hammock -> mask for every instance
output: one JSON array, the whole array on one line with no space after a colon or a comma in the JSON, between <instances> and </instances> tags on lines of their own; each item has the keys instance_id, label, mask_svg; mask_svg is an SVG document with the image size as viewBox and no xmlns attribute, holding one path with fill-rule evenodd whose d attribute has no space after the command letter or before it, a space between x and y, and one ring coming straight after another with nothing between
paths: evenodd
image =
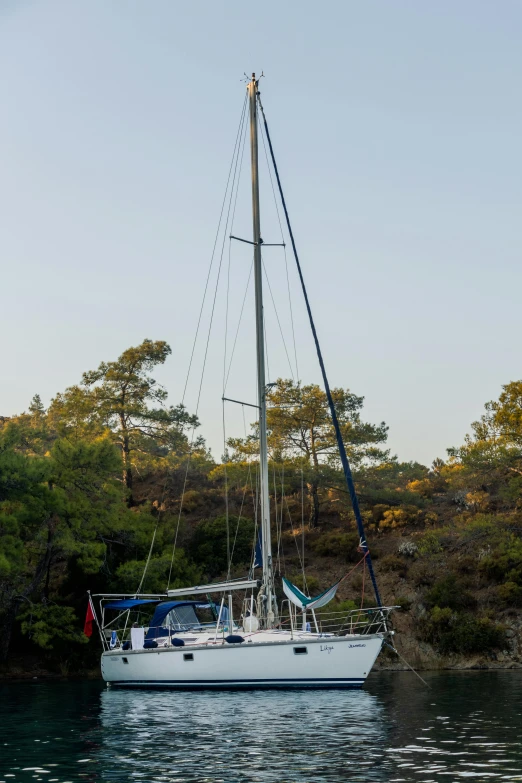
<instances>
[{"instance_id":1,"label":"hammock","mask_svg":"<svg viewBox=\"0 0 522 783\"><path fill-rule=\"evenodd\" d=\"M334 598L341 580L337 582L331 587L314 598L306 596L303 592L283 576L283 589L286 596L297 606L303 610L319 608L326 605Z\"/></svg>"}]
</instances>

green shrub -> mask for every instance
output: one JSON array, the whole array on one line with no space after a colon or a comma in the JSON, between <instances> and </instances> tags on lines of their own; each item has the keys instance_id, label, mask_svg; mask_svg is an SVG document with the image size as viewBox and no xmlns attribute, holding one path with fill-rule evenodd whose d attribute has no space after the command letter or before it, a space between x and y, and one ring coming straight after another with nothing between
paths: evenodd
<instances>
[{"instance_id":1,"label":"green shrub","mask_svg":"<svg viewBox=\"0 0 522 783\"><path fill-rule=\"evenodd\" d=\"M412 600L406 597L402 596L398 596L393 600L395 605L400 607L401 610L406 612L410 610L412 605Z\"/></svg>"},{"instance_id":2,"label":"green shrub","mask_svg":"<svg viewBox=\"0 0 522 783\"><path fill-rule=\"evenodd\" d=\"M432 585L434 583L439 572L433 564L429 562L416 562L409 568L409 576L416 587L423 587Z\"/></svg>"},{"instance_id":3,"label":"green shrub","mask_svg":"<svg viewBox=\"0 0 522 783\"><path fill-rule=\"evenodd\" d=\"M346 562L357 562L362 556L358 550L359 542L359 537L357 533L353 532L347 533L333 532L323 534L311 543L311 548L318 554L322 556L331 556L341 558Z\"/></svg>"},{"instance_id":4,"label":"green shrub","mask_svg":"<svg viewBox=\"0 0 522 783\"><path fill-rule=\"evenodd\" d=\"M205 501L205 497L203 493L197 490L191 489L193 490L186 490L183 497L183 510L186 512L192 512L203 505Z\"/></svg>"},{"instance_id":5,"label":"green shrub","mask_svg":"<svg viewBox=\"0 0 522 783\"><path fill-rule=\"evenodd\" d=\"M417 541L418 551L420 555L425 556L435 555L443 551L442 539L444 535L443 531L439 530L432 530L423 534Z\"/></svg>"},{"instance_id":6,"label":"green shrub","mask_svg":"<svg viewBox=\"0 0 522 783\"><path fill-rule=\"evenodd\" d=\"M356 602L351 599L346 599L337 603L328 605L330 607L330 611L341 612L347 612L353 611L359 608L359 606ZM326 609L329 607L323 607Z\"/></svg>"},{"instance_id":7,"label":"green shrub","mask_svg":"<svg viewBox=\"0 0 522 783\"><path fill-rule=\"evenodd\" d=\"M484 557L479 564L479 570L487 577L497 582L504 582L506 579L522 586L522 540L511 535L501 545L492 552Z\"/></svg>"},{"instance_id":8,"label":"green shrub","mask_svg":"<svg viewBox=\"0 0 522 783\"><path fill-rule=\"evenodd\" d=\"M522 603L522 587L514 582L509 581L496 588L497 597L500 603L506 607L515 606L520 606Z\"/></svg>"},{"instance_id":9,"label":"green shrub","mask_svg":"<svg viewBox=\"0 0 522 783\"><path fill-rule=\"evenodd\" d=\"M408 567L404 559L397 555L393 554L389 554L380 559L380 567L383 571L390 572L397 572L402 578L406 578Z\"/></svg>"},{"instance_id":10,"label":"green shrub","mask_svg":"<svg viewBox=\"0 0 522 783\"><path fill-rule=\"evenodd\" d=\"M487 618L477 618L468 613L454 612L448 607L442 608L436 606L431 611L428 619L423 622L422 627L423 638L434 645L442 654L457 653L463 654L482 653L505 646L506 639L504 628Z\"/></svg>"},{"instance_id":11,"label":"green shrub","mask_svg":"<svg viewBox=\"0 0 522 783\"><path fill-rule=\"evenodd\" d=\"M315 610L317 617L322 617L334 613L340 613L342 612L347 614L352 611L356 610L360 608L360 600L358 604L353 599L348 599L340 601L334 600L325 606Z\"/></svg>"},{"instance_id":12,"label":"green shrub","mask_svg":"<svg viewBox=\"0 0 522 783\"><path fill-rule=\"evenodd\" d=\"M465 588L461 581L458 580L455 574L450 574L436 582L426 594L424 598L425 605L429 608L439 607L440 609L448 608L452 610L458 610L473 607L476 603L475 599Z\"/></svg>"}]
</instances>

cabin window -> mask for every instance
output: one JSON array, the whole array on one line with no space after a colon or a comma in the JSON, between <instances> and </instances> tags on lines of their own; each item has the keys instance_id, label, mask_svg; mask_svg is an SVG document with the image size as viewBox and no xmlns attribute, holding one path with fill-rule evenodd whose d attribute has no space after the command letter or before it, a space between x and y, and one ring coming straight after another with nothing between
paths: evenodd
<instances>
[{"instance_id":1,"label":"cabin window","mask_svg":"<svg viewBox=\"0 0 522 783\"><path fill-rule=\"evenodd\" d=\"M302 655L307 654L307 647L294 647L294 654L297 655Z\"/></svg>"},{"instance_id":2,"label":"cabin window","mask_svg":"<svg viewBox=\"0 0 522 783\"><path fill-rule=\"evenodd\" d=\"M128 659L127 657L123 657L122 660L124 664L128 664Z\"/></svg>"},{"instance_id":3,"label":"cabin window","mask_svg":"<svg viewBox=\"0 0 522 783\"><path fill-rule=\"evenodd\" d=\"M186 653L183 655L184 661L192 661L194 660L194 656L193 653Z\"/></svg>"}]
</instances>

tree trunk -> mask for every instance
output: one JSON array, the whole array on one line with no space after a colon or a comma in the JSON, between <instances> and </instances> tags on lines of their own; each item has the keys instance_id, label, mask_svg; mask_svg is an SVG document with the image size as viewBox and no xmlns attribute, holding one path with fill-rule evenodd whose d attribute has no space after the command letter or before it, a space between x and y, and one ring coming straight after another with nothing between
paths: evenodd
<instances>
[{"instance_id":1,"label":"tree trunk","mask_svg":"<svg viewBox=\"0 0 522 783\"><path fill-rule=\"evenodd\" d=\"M133 491L133 479L130 461L130 452L129 439L127 433L123 437L122 449L124 466L123 471L123 482L128 491L128 496L127 503L130 508L134 505Z\"/></svg>"},{"instance_id":2,"label":"tree trunk","mask_svg":"<svg viewBox=\"0 0 522 783\"><path fill-rule=\"evenodd\" d=\"M307 484L308 491L310 498L310 503L309 524L310 528L314 528L318 526L319 522L319 506L318 485L315 480Z\"/></svg>"},{"instance_id":3,"label":"tree trunk","mask_svg":"<svg viewBox=\"0 0 522 783\"><path fill-rule=\"evenodd\" d=\"M311 444L310 448L313 466L313 477L312 481L308 486L311 499L310 514L310 518L309 522L310 528L314 528L318 526L319 522L319 506L318 483L317 477L319 469L319 462L316 450L315 434L312 427L311 436Z\"/></svg>"}]
</instances>

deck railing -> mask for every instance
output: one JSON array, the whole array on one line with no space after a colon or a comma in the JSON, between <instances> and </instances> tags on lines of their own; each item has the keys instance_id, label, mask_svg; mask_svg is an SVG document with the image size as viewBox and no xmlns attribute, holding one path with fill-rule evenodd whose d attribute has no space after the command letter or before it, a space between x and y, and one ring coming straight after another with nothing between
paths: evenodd
<instances>
[{"instance_id":1,"label":"deck railing","mask_svg":"<svg viewBox=\"0 0 522 783\"><path fill-rule=\"evenodd\" d=\"M345 611L326 611L317 612L309 611L304 619L300 612L290 607L289 613L281 616L276 630L290 631L292 635L298 636L304 632L332 635L350 636L386 633L389 613L396 607L368 608ZM163 645L171 646L173 638L181 632L193 633L195 637L204 632L210 635L206 643L213 644L222 642L232 630L220 624L218 629L216 625L202 624L198 626L188 626L167 631L164 627L153 629L145 627L145 636L156 640ZM112 632L116 631L117 647L130 640L130 627L115 629L106 627L103 631L107 648L110 644ZM240 624L233 629L234 634L244 635ZM256 634L247 634L254 641ZM150 633L151 629L157 633Z\"/></svg>"},{"instance_id":2,"label":"deck railing","mask_svg":"<svg viewBox=\"0 0 522 783\"><path fill-rule=\"evenodd\" d=\"M389 614L395 607L368 608L345 611L308 611L305 617L291 606L288 614L281 617L281 626L288 630L292 630L298 633L305 629L311 632L340 635L350 635L383 633L387 631L387 621Z\"/></svg>"}]
</instances>

